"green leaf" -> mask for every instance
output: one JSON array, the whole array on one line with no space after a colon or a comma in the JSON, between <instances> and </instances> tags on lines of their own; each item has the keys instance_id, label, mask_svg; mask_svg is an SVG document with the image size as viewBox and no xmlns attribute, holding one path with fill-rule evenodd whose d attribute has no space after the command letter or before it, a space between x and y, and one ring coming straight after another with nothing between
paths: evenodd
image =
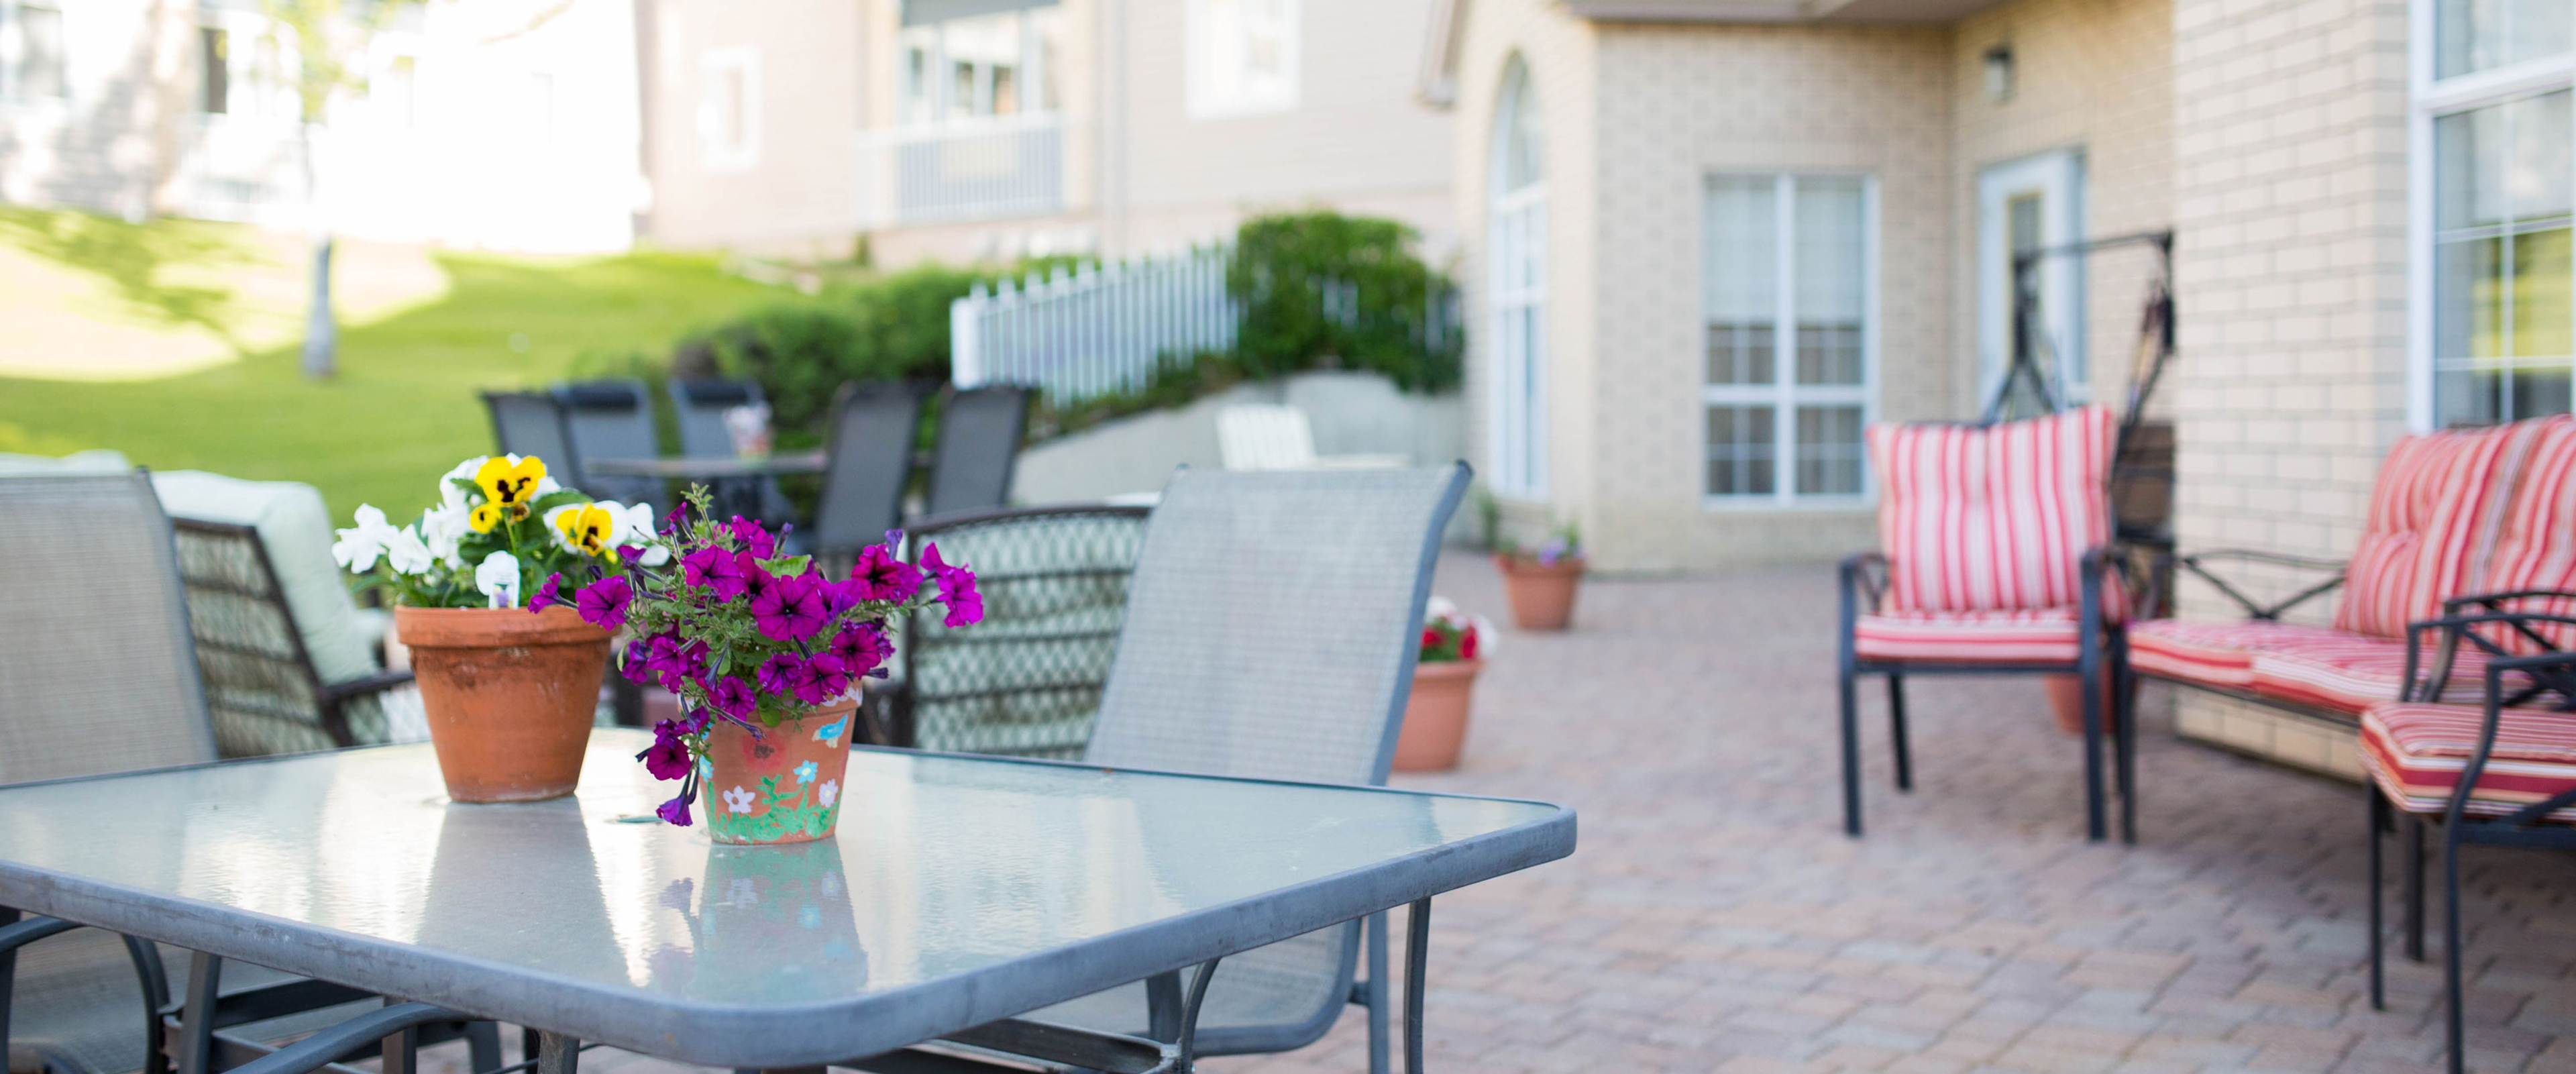
<instances>
[{"instance_id":1,"label":"green leaf","mask_svg":"<svg viewBox=\"0 0 2576 1074\"><path fill-rule=\"evenodd\" d=\"M589 496L576 489L562 488L529 501L533 518L541 518L544 513L554 508L570 504L586 504L594 501Z\"/></svg>"},{"instance_id":2,"label":"green leaf","mask_svg":"<svg viewBox=\"0 0 2576 1074\"><path fill-rule=\"evenodd\" d=\"M813 559L809 554L791 557L776 557L757 561L758 565L773 575L782 576L791 576L804 574Z\"/></svg>"}]
</instances>

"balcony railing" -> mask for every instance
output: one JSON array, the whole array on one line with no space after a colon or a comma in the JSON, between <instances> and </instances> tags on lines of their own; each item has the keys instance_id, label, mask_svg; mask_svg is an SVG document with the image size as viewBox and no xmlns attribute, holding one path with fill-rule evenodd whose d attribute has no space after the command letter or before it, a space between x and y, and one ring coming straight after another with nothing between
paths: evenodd
<instances>
[{"instance_id":1,"label":"balcony railing","mask_svg":"<svg viewBox=\"0 0 2576 1074\"><path fill-rule=\"evenodd\" d=\"M859 215L863 227L877 227L1048 214L1066 207L1067 140L1065 120L1055 114L1027 114L862 131L859 139L858 180Z\"/></svg>"}]
</instances>

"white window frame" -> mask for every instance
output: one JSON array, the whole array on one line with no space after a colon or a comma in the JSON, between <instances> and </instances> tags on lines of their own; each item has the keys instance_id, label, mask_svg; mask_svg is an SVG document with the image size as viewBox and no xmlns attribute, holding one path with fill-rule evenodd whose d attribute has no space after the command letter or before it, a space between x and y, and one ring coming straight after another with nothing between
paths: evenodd
<instances>
[{"instance_id":1,"label":"white window frame","mask_svg":"<svg viewBox=\"0 0 2576 1074\"><path fill-rule=\"evenodd\" d=\"M1544 158L1536 182L1506 191L1513 149L1512 120L1528 95L1535 94L1534 77L1517 55L1506 65L1505 88L1490 119L1492 135L1487 162L1487 257L1488 481L1497 495L1523 500L1542 500L1547 496L1549 472L1548 398L1548 184ZM1526 312L1528 333L1516 337L1508 325ZM1543 155L1546 135L1542 119L1538 141Z\"/></svg>"},{"instance_id":2,"label":"white window frame","mask_svg":"<svg viewBox=\"0 0 2576 1074\"><path fill-rule=\"evenodd\" d=\"M1773 373L1770 384L1708 384L1706 377L1706 307L1694 302L1696 360L1689 364L1700 387L1700 402L1692 421L1698 450L1693 455L1693 479L1704 509L1721 512L1871 508L1876 504L1878 486L1863 443L1860 491L1856 494L1800 494L1796 492L1796 412L1799 405L1860 406L1864 428L1879 420L1881 325L1881 225L1880 182L1873 172L1810 169L1790 172L1728 171L1708 173L1699 180L1699 212L1706 213L1708 180L1724 177L1771 180L1774 184L1774 254L1779 284L1774 292ZM1803 385L1796 383L1796 256L1795 181L1801 178L1859 178L1862 182L1862 232L1863 311L1861 383L1851 385ZM1769 407L1773 410L1773 491L1768 494L1709 494L1707 412L1710 406ZM1698 260L1704 271L1708 260L1703 249Z\"/></svg>"},{"instance_id":3,"label":"white window frame","mask_svg":"<svg viewBox=\"0 0 2576 1074\"><path fill-rule=\"evenodd\" d=\"M65 109L77 93L73 53L75 3L56 0L46 3L31 3L26 0L0 0L0 103L22 108ZM19 83L26 49L21 11L31 6L53 11L61 21L60 94L37 97L25 96Z\"/></svg>"},{"instance_id":4,"label":"white window frame","mask_svg":"<svg viewBox=\"0 0 2576 1074\"><path fill-rule=\"evenodd\" d=\"M2439 0L2412 0L2409 15L2409 77L2412 105L2408 119L2407 360L2407 426L2416 432L2435 429L2437 372L2433 356L2435 237L2435 121L2445 115L2576 86L2576 51L2445 78L2436 78Z\"/></svg>"},{"instance_id":5,"label":"white window frame","mask_svg":"<svg viewBox=\"0 0 2576 1074\"><path fill-rule=\"evenodd\" d=\"M2047 151L1983 168L1977 178L1977 277L1974 285L1977 314L1979 406L1995 396L2009 367L2015 302L2008 232L2008 205L2014 193L2036 189L2044 195L2041 248L2055 248L2085 241L2087 162L2081 150L2069 148ZM2088 354L2085 259L2079 256L2043 257L2037 265L2040 311L2038 331L2045 336L2056 367L2045 371L2068 404L2082 404L2092 398L2092 371Z\"/></svg>"},{"instance_id":6,"label":"white window frame","mask_svg":"<svg viewBox=\"0 0 2576 1074\"><path fill-rule=\"evenodd\" d=\"M895 125L918 127L1030 122L1054 115L1061 102L1046 100L1049 72L1041 18L1062 18L1059 4L1042 4L992 13L1019 15L1021 54L1018 70L1018 110L1005 115L980 115L959 107L950 75L946 21L904 26L896 36L895 69L897 111L908 110L916 96L909 59L914 48L924 49L928 61L922 74L929 84L919 87L928 101L928 115L897 114ZM992 77L989 67L978 75L978 94L992 94Z\"/></svg>"},{"instance_id":7,"label":"white window frame","mask_svg":"<svg viewBox=\"0 0 2576 1074\"><path fill-rule=\"evenodd\" d=\"M698 67L699 84L697 126L701 170L718 173L747 171L758 167L761 158L762 98L762 72L760 50L748 44L708 50L701 55ZM737 142L721 146L713 140L721 122L715 111L718 105L712 91L720 74L728 68L741 71L742 103L741 125Z\"/></svg>"},{"instance_id":8,"label":"white window frame","mask_svg":"<svg viewBox=\"0 0 2576 1074\"><path fill-rule=\"evenodd\" d=\"M1276 84L1256 85L1239 69L1231 93L1216 87L1217 63L1226 62L1243 66L1249 35L1218 41L1213 39L1218 30L1207 7L1218 0L1186 0L1184 13L1185 113L1192 119L1217 119L1290 112L1299 107L1302 90L1303 0L1269 0L1282 6L1281 61L1284 75ZM1220 0L1240 7L1248 0Z\"/></svg>"}]
</instances>

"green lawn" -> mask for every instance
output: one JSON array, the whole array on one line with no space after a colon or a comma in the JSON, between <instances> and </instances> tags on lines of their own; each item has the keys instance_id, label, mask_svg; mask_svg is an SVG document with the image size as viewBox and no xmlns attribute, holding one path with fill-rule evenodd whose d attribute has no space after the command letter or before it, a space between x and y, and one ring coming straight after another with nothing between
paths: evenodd
<instances>
[{"instance_id":1,"label":"green lawn","mask_svg":"<svg viewBox=\"0 0 2576 1074\"><path fill-rule=\"evenodd\" d=\"M429 505L436 477L460 459L492 450L492 433L477 390L542 384L565 374L582 354L664 353L679 336L751 305L793 294L724 274L712 258L664 254L542 259L440 253L435 260L450 278L446 294L426 304L343 330L338 378L316 383L299 375L295 345L276 346L208 369L157 379L110 383L0 378L0 450L54 454L85 448L113 448L154 469L203 469L249 478L298 480L320 487L336 518L369 501L398 518Z\"/></svg>"}]
</instances>

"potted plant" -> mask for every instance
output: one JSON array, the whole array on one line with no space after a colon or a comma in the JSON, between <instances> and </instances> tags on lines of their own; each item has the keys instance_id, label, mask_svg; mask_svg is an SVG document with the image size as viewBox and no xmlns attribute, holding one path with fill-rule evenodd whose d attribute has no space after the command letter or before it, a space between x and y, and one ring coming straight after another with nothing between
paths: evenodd
<instances>
[{"instance_id":1,"label":"potted plant","mask_svg":"<svg viewBox=\"0 0 2576 1074\"><path fill-rule=\"evenodd\" d=\"M1472 687L1490 649L1491 626L1480 618L1467 616L1447 600L1434 595L1427 606L1414 680L1399 733L1393 768L1403 771L1432 771L1452 769L1457 763L1471 709Z\"/></svg>"},{"instance_id":2,"label":"potted plant","mask_svg":"<svg viewBox=\"0 0 2576 1074\"><path fill-rule=\"evenodd\" d=\"M1585 570L1585 560L1575 524L1569 522L1556 527L1545 542L1528 551L1504 541L1493 557L1504 581L1506 597L1516 626L1524 630L1562 630L1568 628L1579 582Z\"/></svg>"},{"instance_id":3,"label":"potted plant","mask_svg":"<svg viewBox=\"0 0 2576 1074\"><path fill-rule=\"evenodd\" d=\"M780 554L776 539L757 522L739 516L721 524L708 519L709 493L700 486L687 495L697 521L672 525L647 541L681 569L604 575L569 597L592 624L632 636L618 657L623 672L637 681L655 679L681 699L681 717L656 723L654 744L637 756L657 779L681 781L679 793L656 810L665 822L686 827L701 791L706 797L709 835L720 844L788 844L826 838L836 826L860 682L885 675L882 665L892 652L885 623L936 600L945 606L945 625L962 628L982 619L982 601L970 568L944 563L935 544L924 547L919 567L899 560L900 532L861 551L847 579L831 580L808 556Z\"/></svg>"},{"instance_id":4,"label":"potted plant","mask_svg":"<svg viewBox=\"0 0 2576 1074\"><path fill-rule=\"evenodd\" d=\"M438 761L452 799L465 802L531 801L568 795L576 785L609 652L609 633L569 610L531 601L533 616L520 609L522 593L539 591L541 578L559 578L565 571L615 577L630 568L629 554L650 537L652 507L597 501L557 483L540 458L509 455L464 460L439 482L439 502L412 524L395 528L380 509L362 504L353 528L338 530L332 554L342 567L389 591L394 603L394 634L408 648Z\"/></svg>"}]
</instances>

